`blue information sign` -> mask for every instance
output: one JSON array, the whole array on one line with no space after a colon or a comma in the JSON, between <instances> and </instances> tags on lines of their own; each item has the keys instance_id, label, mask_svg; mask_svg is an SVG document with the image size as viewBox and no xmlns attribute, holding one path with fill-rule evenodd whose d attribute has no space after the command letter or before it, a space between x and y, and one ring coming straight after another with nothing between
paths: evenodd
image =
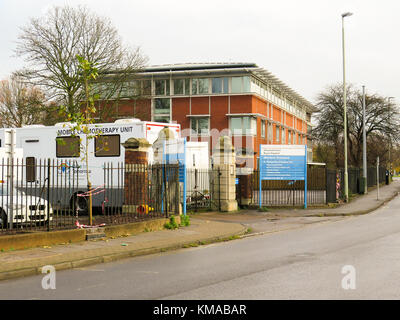
<instances>
[{"instance_id":1,"label":"blue information sign","mask_svg":"<svg viewBox=\"0 0 400 320\"><path fill-rule=\"evenodd\" d=\"M259 202L260 208L262 203L261 194L262 196L261 183L262 180L304 180L305 182L304 207L307 208L307 153L305 145L260 145L260 149L259 168L260 172L259 179Z\"/></svg>"}]
</instances>

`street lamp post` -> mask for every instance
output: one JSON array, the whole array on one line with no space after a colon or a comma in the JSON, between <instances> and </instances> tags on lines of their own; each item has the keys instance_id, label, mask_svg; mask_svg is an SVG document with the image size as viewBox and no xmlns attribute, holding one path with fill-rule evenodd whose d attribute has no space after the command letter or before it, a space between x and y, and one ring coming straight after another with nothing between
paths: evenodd
<instances>
[{"instance_id":1,"label":"street lamp post","mask_svg":"<svg viewBox=\"0 0 400 320\"><path fill-rule=\"evenodd\" d=\"M366 195L368 191L367 178L367 154L366 149L367 151L366 136L366 112L365 107L366 109L365 100L365 87L364 85L362 86L363 90L363 138L363 170L364 188L364 192Z\"/></svg>"},{"instance_id":2,"label":"street lamp post","mask_svg":"<svg viewBox=\"0 0 400 320\"><path fill-rule=\"evenodd\" d=\"M389 136L389 183L390 181L390 177L392 169L391 156L391 144L392 144L391 140L391 136ZM391 103L391 99L394 99L394 97L388 97L388 101L389 105Z\"/></svg>"},{"instance_id":3,"label":"street lamp post","mask_svg":"<svg viewBox=\"0 0 400 320\"><path fill-rule=\"evenodd\" d=\"M343 62L343 91L344 113L344 162L345 168L344 179L345 197L345 201L348 202L348 178L347 157L347 115L346 96L346 92L345 71L345 51L344 30L344 18L353 14L349 12L342 14L342 40Z\"/></svg>"}]
</instances>

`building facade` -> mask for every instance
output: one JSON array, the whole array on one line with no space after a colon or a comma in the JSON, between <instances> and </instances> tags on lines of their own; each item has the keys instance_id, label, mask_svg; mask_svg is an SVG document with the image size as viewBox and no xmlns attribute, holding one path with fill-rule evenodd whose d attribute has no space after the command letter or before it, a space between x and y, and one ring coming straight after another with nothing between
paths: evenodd
<instances>
[{"instance_id":1,"label":"building facade","mask_svg":"<svg viewBox=\"0 0 400 320\"><path fill-rule=\"evenodd\" d=\"M311 115L315 110L313 105L266 70L253 63L216 63L212 64L190 64L155 66L143 69L128 81L117 107L116 118L136 117L141 119L161 122L180 123L183 135L190 141L209 141L210 153L221 135L231 136L239 159L246 159L248 166L257 167L259 144L307 144L310 152L312 148L308 133L311 128Z\"/></svg>"}]
</instances>

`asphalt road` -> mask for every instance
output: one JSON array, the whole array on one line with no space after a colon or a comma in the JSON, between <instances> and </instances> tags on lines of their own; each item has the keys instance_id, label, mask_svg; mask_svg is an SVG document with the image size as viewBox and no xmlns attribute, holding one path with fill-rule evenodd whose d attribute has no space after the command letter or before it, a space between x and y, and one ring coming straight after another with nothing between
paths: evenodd
<instances>
[{"instance_id":1,"label":"asphalt road","mask_svg":"<svg viewBox=\"0 0 400 320\"><path fill-rule=\"evenodd\" d=\"M0 282L0 299L400 299L400 196L384 207L371 214L320 224L313 224L303 228L264 235L167 253L135 258L84 268L56 272L56 289L42 290L42 275ZM342 273L342 268L347 265L353 266L355 271L355 289L342 289L342 280L346 275Z\"/></svg>"}]
</instances>

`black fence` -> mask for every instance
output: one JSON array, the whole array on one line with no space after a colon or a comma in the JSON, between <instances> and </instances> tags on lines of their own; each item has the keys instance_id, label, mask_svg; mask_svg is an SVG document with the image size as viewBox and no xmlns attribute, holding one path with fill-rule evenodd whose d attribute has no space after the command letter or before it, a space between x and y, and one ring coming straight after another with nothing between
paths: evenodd
<instances>
[{"instance_id":1,"label":"black fence","mask_svg":"<svg viewBox=\"0 0 400 320\"><path fill-rule=\"evenodd\" d=\"M118 224L138 221L179 214L182 209L182 197L180 196L179 169L177 165L130 165L105 163L101 168L97 168L90 178L97 181L88 192L86 176L86 170L75 161L56 159L49 159L43 160L26 158L26 160L16 159L12 162L8 159L1 159L0 164L0 234L16 233L38 231L49 231L82 227L89 224L89 197L91 197L93 212L93 225L108 224Z\"/></svg>"},{"instance_id":2,"label":"black fence","mask_svg":"<svg viewBox=\"0 0 400 320\"><path fill-rule=\"evenodd\" d=\"M339 200L344 200L345 196L344 187L344 171L343 167L338 169L326 169L327 183L327 202L335 203ZM362 181L363 172L362 168L348 168L348 186L349 194L355 194L364 193L364 188ZM379 183L388 183L388 171L383 166L378 169L379 173L377 174L377 167L367 167L367 187L373 187L377 185L377 177L379 177Z\"/></svg>"},{"instance_id":3,"label":"black fence","mask_svg":"<svg viewBox=\"0 0 400 320\"><path fill-rule=\"evenodd\" d=\"M196 212L200 209L207 209L212 207L212 198L214 187L214 181L212 171L211 169L187 169L186 174L186 206L187 210L192 210Z\"/></svg>"},{"instance_id":4,"label":"black fence","mask_svg":"<svg viewBox=\"0 0 400 320\"><path fill-rule=\"evenodd\" d=\"M261 202L262 206L300 206L304 204L305 181L281 180L263 180L261 184ZM307 170L307 204L324 204L326 201L326 173L324 167L314 167L310 166ZM251 175L251 194L250 205L255 206L259 206L259 171L254 171ZM242 203L241 195L237 194L239 205ZM237 190L241 190L238 187Z\"/></svg>"}]
</instances>

